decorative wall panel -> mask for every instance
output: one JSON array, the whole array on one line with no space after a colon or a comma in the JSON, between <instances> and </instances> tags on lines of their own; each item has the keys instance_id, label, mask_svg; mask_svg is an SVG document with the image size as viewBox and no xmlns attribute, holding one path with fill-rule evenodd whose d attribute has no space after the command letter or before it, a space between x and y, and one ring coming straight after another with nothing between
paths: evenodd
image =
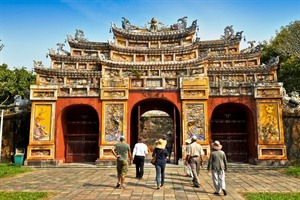
<instances>
[{"instance_id":1,"label":"decorative wall panel","mask_svg":"<svg viewBox=\"0 0 300 200\"><path fill-rule=\"evenodd\" d=\"M102 128L102 134L101 139L102 137L101 143L104 144L109 144L114 143L118 141L120 136L126 136L126 125L127 119L126 115L127 111L127 102L103 102L102 111L102 119L105 119L104 120Z\"/></svg>"}]
</instances>

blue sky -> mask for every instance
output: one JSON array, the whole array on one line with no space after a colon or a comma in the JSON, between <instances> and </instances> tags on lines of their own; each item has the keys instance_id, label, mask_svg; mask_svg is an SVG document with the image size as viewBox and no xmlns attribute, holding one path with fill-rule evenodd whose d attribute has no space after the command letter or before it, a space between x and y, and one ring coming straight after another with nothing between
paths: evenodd
<instances>
[{"instance_id":1,"label":"blue sky","mask_svg":"<svg viewBox=\"0 0 300 200\"><path fill-rule=\"evenodd\" d=\"M8 64L9 68L20 67L24 66L29 69L33 69L33 60L42 61L45 66L50 67L50 58L45 58L49 48L57 49L56 44L64 42L69 34L74 36L76 28L83 30L87 39L91 41L106 42L114 37L109 31L112 21L121 27L122 17L126 17L133 24L139 26L144 26L153 16L166 25L171 25L184 16L188 16L188 25L191 25L192 21L197 20L199 28L198 36L203 40L208 40L219 39L224 33L224 28L228 25L233 25L235 32L244 30L243 34L246 38L246 42L241 42L241 47L244 48L248 47L247 41L255 40L256 44L275 36L276 30L296 20L300 20L300 0L0 0L0 38L5 46L0 53L0 64ZM64 49L70 51L67 43Z\"/></svg>"}]
</instances>

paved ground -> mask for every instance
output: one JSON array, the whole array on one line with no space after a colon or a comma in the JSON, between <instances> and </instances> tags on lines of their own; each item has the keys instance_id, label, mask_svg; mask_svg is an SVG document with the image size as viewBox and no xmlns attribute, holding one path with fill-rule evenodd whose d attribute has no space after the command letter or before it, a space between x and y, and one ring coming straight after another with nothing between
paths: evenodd
<instances>
[{"instance_id":1,"label":"paved ground","mask_svg":"<svg viewBox=\"0 0 300 200\"><path fill-rule=\"evenodd\" d=\"M155 175L155 170L153 166L149 164L145 167L145 174L142 180L135 179L135 170L134 165L130 167L129 173L126 180L126 187L123 189L116 189L115 187L117 180L116 175L116 171L114 167L104 168L100 168L93 166L82 165L61 167L57 168L38 168L29 173L19 175L15 177L1 179L0 186L0 191L43 191L56 193L50 199L54 200L85 199L146 199L165 199L169 200L176 199L180 200L187 199L244 199L240 193L245 192L300 192L299 179L286 176L277 169L266 167L262 167L245 164L231 164L226 176L227 189L228 193L227 197L213 195L214 191L210 172L204 169L200 171L201 188L195 188L191 187L191 178L185 177L181 166L167 165L165 186L160 190L156 190Z\"/></svg>"}]
</instances>

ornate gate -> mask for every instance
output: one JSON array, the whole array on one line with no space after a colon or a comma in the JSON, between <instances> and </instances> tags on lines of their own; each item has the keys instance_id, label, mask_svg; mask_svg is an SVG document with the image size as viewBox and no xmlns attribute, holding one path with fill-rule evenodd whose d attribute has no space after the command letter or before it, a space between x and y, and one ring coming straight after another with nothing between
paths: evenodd
<instances>
[{"instance_id":1,"label":"ornate gate","mask_svg":"<svg viewBox=\"0 0 300 200\"><path fill-rule=\"evenodd\" d=\"M84 106L80 106L80 108L75 108L71 110L67 113L67 133L65 134L66 148L66 162L95 162L98 157L98 134L99 126L97 113L90 107Z\"/></svg>"}]
</instances>

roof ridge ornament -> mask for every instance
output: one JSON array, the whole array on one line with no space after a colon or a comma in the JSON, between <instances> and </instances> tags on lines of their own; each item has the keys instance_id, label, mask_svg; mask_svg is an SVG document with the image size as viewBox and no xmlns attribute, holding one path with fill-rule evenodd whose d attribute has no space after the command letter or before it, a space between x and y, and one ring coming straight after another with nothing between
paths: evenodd
<instances>
[{"instance_id":1,"label":"roof ridge ornament","mask_svg":"<svg viewBox=\"0 0 300 200\"><path fill-rule=\"evenodd\" d=\"M185 16L183 17L178 19L177 21L178 22L170 26L171 29L174 30L182 30L186 28L187 26L187 16Z\"/></svg>"},{"instance_id":2,"label":"roof ridge ornament","mask_svg":"<svg viewBox=\"0 0 300 200\"><path fill-rule=\"evenodd\" d=\"M231 26L226 26L224 30L224 35L221 35L221 39L231 39L235 36L234 35L233 25L229 25Z\"/></svg>"}]
</instances>

